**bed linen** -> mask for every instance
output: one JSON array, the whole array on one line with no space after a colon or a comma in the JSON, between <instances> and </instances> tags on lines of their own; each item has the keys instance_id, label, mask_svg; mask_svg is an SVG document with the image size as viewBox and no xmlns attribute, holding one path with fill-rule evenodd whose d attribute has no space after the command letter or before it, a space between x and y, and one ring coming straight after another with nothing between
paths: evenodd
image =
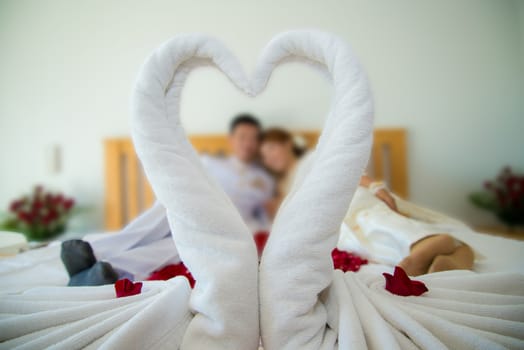
<instances>
[{"instance_id":1,"label":"bed linen","mask_svg":"<svg viewBox=\"0 0 524 350\"><path fill-rule=\"evenodd\" d=\"M2 291L0 302L0 347L54 348L107 347L214 349L255 349L259 346L259 328L265 349L432 348L459 347L470 348L523 348L524 274L455 272L422 276L430 291L422 297L398 297L385 291L381 273L392 268L375 264L356 273L333 272L330 252L337 242L337 234L369 154L372 106L366 78L350 49L339 39L323 32L287 32L275 38L264 51L253 80L249 82L233 57L218 41L199 35L182 36L166 43L149 58L139 76L133 98L133 137L137 151L159 201L167 208L169 224L180 256L198 282L192 292L184 278L175 278L166 282L145 282L143 294L115 299L113 286L89 287L42 287L51 283L65 284L65 271L55 272L48 281L32 288L25 282L20 290ZM216 65L242 90L255 95L263 89L274 67L289 60L305 60L328 76L335 86L335 97L319 143L311 170L289 195L278 215L258 272L256 249L248 230L228 198L205 173L180 124L178 112L181 89L190 70L203 63ZM0 283L13 282L17 275L49 271L57 267L58 245L11 259L2 270ZM41 262L32 265L30 256Z\"/></svg>"}]
</instances>

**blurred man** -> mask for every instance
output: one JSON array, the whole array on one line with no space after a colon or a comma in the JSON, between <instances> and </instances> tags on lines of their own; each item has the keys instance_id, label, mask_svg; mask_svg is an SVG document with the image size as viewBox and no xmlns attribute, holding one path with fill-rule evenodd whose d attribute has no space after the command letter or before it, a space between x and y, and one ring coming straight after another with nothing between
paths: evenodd
<instances>
[{"instance_id":1,"label":"blurred man","mask_svg":"<svg viewBox=\"0 0 524 350\"><path fill-rule=\"evenodd\" d=\"M211 176L215 178L238 209L245 222L254 232L258 227L266 225L266 215L263 204L272 197L274 192L274 182L272 178L257 162L260 143L261 126L258 120L249 114L243 114L234 118L230 125L229 138L232 154L226 158L203 156L201 160Z\"/></svg>"},{"instance_id":2,"label":"blurred man","mask_svg":"<svg viewBox=\"0 0 524 350\"><path fill-rule=\"evenodd\" d=\"M98 285L113 283L119 278L127 277L136 280L145 279L152 272L167 265L180 262L164 209L157 201L153 207L131 222L119 233L88 242L81 240L64 241L62 245L61 258L70 277L69 286ZM257 162L261 130L260 122L251 115L243 114L232 119L229 131L229 138L232 154L228 157L220 157L202 156L203 165L228 195L253 233L260 228L266 229L267 224L264 203L272 197L274 190L274 181Z\"/></svg>"}]
</instances>

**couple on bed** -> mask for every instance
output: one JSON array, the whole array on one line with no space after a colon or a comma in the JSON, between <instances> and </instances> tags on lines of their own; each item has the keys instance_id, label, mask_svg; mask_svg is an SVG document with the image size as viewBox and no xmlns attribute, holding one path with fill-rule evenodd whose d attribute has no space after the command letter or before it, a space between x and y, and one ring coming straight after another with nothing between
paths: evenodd
<instances>
[{"instance_id":1,"label":"couple on bed","mask_svg":"<svg viewBox=\"0 0 524 350\"><path fill-rule=\"evenodd\" d=\"M271 222L284 198L292 189L293 184L311 165L314 154L296 145L292 134L283 129L271 128L263 131L259 121L251 115L243 114L234 118L230 125L230 141L232 156L226 157L201 156L201 161L208 173L226 193L251 231L268 230ZM363 175L357 192L343 224L342 231L357 239L359 247L354 249L373 261L402 266L408 274L415 276L427 273L453 269L471 269L474 257L470 247L435 227L406 217L399 213L395 199L381 182L374 182L368 175ZM63 243L61 257L70 276L70 286L108 284L125 277L135 280L145 279L154 271L167 265L179 263L180 259L172 238L164 207L157 203L153 207L133 221L118 234L92 240L71 240ZM386 253L381 245L386 247Z\"/></svg>"}]
</instances>

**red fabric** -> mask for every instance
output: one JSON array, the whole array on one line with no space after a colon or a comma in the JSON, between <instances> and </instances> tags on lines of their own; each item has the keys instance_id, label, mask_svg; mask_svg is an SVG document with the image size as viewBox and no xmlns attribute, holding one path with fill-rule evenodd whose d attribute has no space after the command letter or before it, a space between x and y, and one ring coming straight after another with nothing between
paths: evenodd
<instances>
[{"instance_id":1,"label":"red fabric","mask_svg":"<svg viewBox=\"0 0 524 350\"><path fill-rule=\"evenodd\" d=\"M128 279L127 278L125 279L121 279L115 282L114 286L117 298L130 296L140 294L142 286L142 282L138 282L134 283Z\"/></svg>"},{"instance_id":2,"label":"red fabric","mask_svg":"<svg viewBox=\"0 0 524 350\"><path fill-rule=\"evenodd\" d=\"M168 265L160 269L153 272L146 280L167 280L177 276L183 276L187 278L190 284L191 288L193 288L195 284L195 281L193 277L190 272L182 262L181 263Z\"/></svg>"},{"instance_id":3,"label":"red fabric","mask_svg":"<svg viewBox=\"0 0 524 350\"><path fill-rule=\"evenodd\" d=\"M382 273L386 280L385 289L394 294L402 296L419 296L428 291L427 287L423 282L410 279L402 268L396 265L393 275L386 273Z\"/></svg>"},{"instance_id":4,"label":"red fabric","mask_svg":"<svg viewBox=\"0 0 524 350\"><path fill-rule=\"evenodd\" d=\"M331 253L333 261L334 267L335 269L339 269L345 272L350 271L355 272L359 271L360 267L364 265L368 264L368 260L364 259L359 256L355 254L344 251L338 250L336 247Z\"/></svg>"}]
</instances>

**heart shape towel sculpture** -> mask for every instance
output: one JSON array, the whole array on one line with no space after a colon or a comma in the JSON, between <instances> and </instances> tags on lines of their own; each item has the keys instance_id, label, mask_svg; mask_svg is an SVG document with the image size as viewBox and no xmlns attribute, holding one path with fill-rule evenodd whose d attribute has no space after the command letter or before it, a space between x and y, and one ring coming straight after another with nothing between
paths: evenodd
<instances>
[{"instance_id":1,"label":"heart shape towel sculpture","mask_svg":"<svg viewBox=\"0 0 524 350\"><path fill-rule=\"evenodd\" d=\"M258 313L263 344L266 350L296 349L403 348L498 348L497 343L516 348L522 345L523 277L516 275L475 275L459 273L462 284L457 285L454 273L431 275L422 280L430 290L424 297L399 297L386 291L381 273L334 273L330 253L337 242L339 229L369 156L372 126L372 101L366 77L348 46L341 40L324 32L297 31L280 34L268 44L263 53L250 83L232 54L216 40L197 35L178 37L159 48L147 61L139 76L133 98L133 141L158 199L166 207L174 239L182 259L197 281L190 300L190 308L195 315L185 332L182 347L193 349L255 349L258 341ZM240 89L255 96L263 90L274 68L282 62L303 61L309 63L327 76L334 84L334 95L329 113L309 168L300 174L290 193L281 206L261 260L259 277L257 282L257 256L253 241L239 215L224 193L205 173L180 124L179 101L184 82L191 69L204 64L216 65ZM442 280L449 288L442 294L438 287ZM468 300L462 297L460 288L465 289ZM257 294L261 296L259 312Z\"/></svg>"},{"instance_id":2,"label":"heart shape towel sculpture","mask_svg":"<svg viewBox=\"0 0 524 350\"><path fill-rule=\"evenodd\" d=\"M290 227L317 231L322 226L323 232L312 240L323 241L329 251L310 264L332 267L329 253L336 243L336 233L348 207L369 155L372 129L372 105L366 77L348 46L341 40L331 35L318 32L288 32L274 38L264 50L251 85L234 57L220 42L204 36L192 35L178 37L161 46L145 63L139 75L133 95L133 114L132 135L137 153L158 199L166 208L169 221L180 256L197 281L191 300L191 307L195 315L186 332L183 345L193 349L254 349L258 341L258 302L257 255L251 236L241 218L227 196L205 172L180 123L179 102L182 86L190 70L205 63L215 65L240 89L254 96L262 91L276 65L295 59L309 62L323 71L330 77L335 87L333 104L317 147L317 161L299 189L289 196L276 220L273 234L280 243L294 241L295 237L287 236ZM272 308L293 308L297 305L312 302L317 294L306 288L308 296L298 302L281 291L268 288L261 301L262 319L273 327L281 327L284 318L273 319ZM261 291L267 278L279 278L282 273L294 281L293 268L285 264L276 268L269 266L266 259L261 268ZM318 214L305 220L299 215L303 203L309 203L319 208ZM330 283L330 274L316 274L312 271L311 278L322 281L318 293ZM318 314L318 326L326 325L320 309L313 312ZM272 336L263 339L269 348L276 348ZM268 334L279 335L270 328Z\"/></svg>"}]
</instances>

